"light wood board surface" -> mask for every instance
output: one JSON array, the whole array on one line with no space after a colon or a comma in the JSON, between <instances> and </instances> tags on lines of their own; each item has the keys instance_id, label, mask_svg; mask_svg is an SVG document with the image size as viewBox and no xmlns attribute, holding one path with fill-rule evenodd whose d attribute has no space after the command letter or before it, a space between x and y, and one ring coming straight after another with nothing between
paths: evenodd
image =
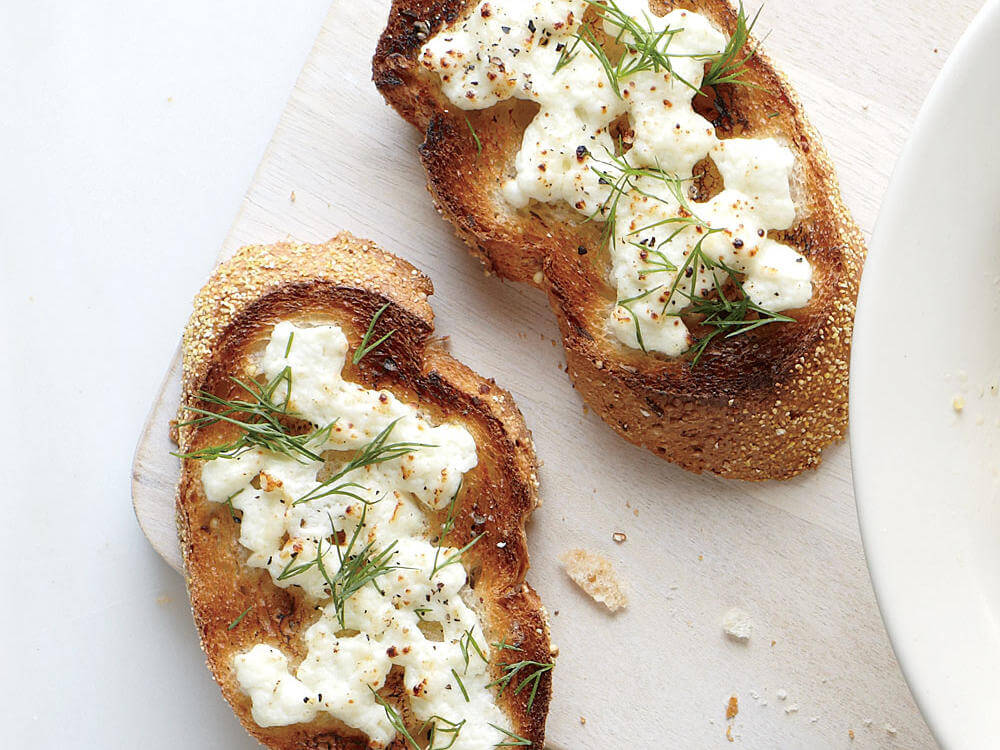
<instances>
[{"instance_id":1,"label":"light wood board surface","mask_svg":"<svg viewBox=\"0 0 1000 750\"><path fill-rule=\"evenodd\" d=\"M728 748L727 728L735 742L751 748L927 748L935 745L903 681L879 616L860 544L847 445L832 446L819 470L784 483L748 484L689 474L619 439L584 407L569 382L555 324L541 292L489 278L433 210L416 153L419 137L385 105L370 80L370 58L387 13L387 0L337 1L331 9L221 253L225 258L241 245L286 239L322 242L343 228L374 240L420 267L434 280L438 335L449 336L453 355L512 391L536 439L543 502L528 529L533 568L528 575L550 610L554 640L560 647L549 726L551 748ZM894 162L936 73L981 3L976 0L954 0L948 10L928 0L898 2L769 0L758 29L769 30L767 50L796 86L838 169L846 202L868 237ZM178 467L167 432L179 396L179 360L175 357L136 452L132 493L140 523L156 550L180 569L172 508ZM561 572L555 556L575 545L610 556L629 585L632 602L626 611L613 617L584 597ZM721 617L733 605L750 611L756 626L748 644L729 642L722 633ZM731 695L739 696L739 715L727 722L724 710ZM611 540L618 530L628 536L622 545Z\"/></svg>"}]
</instances>

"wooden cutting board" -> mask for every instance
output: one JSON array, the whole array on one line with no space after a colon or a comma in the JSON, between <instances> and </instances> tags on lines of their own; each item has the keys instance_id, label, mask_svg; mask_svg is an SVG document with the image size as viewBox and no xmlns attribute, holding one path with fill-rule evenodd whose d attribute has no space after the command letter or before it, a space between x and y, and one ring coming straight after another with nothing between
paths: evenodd
<instances>
[{"instance_id":1,"label":"wooden cutting board","mask_svg":"<svg viewBox=\"0 0 1000 750\"><path fill-rule=\"evenodd\" d=\"M561 647L549 725L550 746L557 748L726 748L729 737L752 748L933 747L934 743L907 690L879 617L863 556L855 513L848 446L831 447L820 470L784 483L747 484L688 474L619 439L583 406L562 369L565 363L552 315L541 292L488 278L432 208L416 153L419 137L385 105L370 80L370 58L388 10L387 0L334 2L222 251L223 259L242 245L286 239L324 241L342 228L373 239L423 269L434 280L438 334L449 336L453 355L512 391L536 437L543 503L529 527L533 583L550 609L554 641ZM769 0L758 30L770 30L766 48L796 85L838 168L846 201L866 234L870 233L891 170L922 100L948 52L978 8L976 0L956 0L947 12L930 0L875 5L869 0ZM175 355L136 451L132 496L141 526L158 552L179 571L180 559L174 527L173 496L179 469L167 432L179 397L180 363ZM600 551L612 559L630 587L631 606L612 617L569 584L555 557L573 545ZM733 605L750 611L756 628L746 645L725 639L720 618ZM725 708L731 696L738 696L739 714L727 722ZM628 536L621 545L611 540L614 531Z\"/></svg>"}]
</instances>

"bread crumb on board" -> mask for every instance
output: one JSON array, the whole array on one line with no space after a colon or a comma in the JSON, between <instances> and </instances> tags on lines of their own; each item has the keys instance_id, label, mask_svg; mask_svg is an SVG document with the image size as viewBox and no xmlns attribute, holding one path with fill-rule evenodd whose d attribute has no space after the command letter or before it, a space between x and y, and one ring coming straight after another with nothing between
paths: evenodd
<instances>
[{"instance_id":1,"label":"bread crumb on board","mask_svg":"<svg viewBox=\"0 0 1000 750\"><path fill-rule=\"evenodd\" d=\"M735 695L731 695L726 706L726 710L725 714L727 720L730 720L739 714L738 697Z\"/></svg>"},{"instance_id":2,"label":"bread crumb on board","mask_svg":"<svg viewBox=\"0 0 1000 750\"><path fill-rule=\"evenodd\" d=\"M582 549L572 549L560 554L559 559L570 578L591 597L596 601L602 603L612 612L616 611L627 606L627 597L624 592L622 583L609 560L598 554Z\"/></svg>"},{"instance_id":3,"label":"bread crumb on board","mask_svg":"<svg viewBox=\"0 0 1000 750\"><path fill-rule=\"evenodd\" d=\"M747 642L751 636L754 625L753 621L749 613L745 610L739 607L731 607L723 616L722 623L723 631L730 639L742 642Z\"/></svg>"}]
</instances>

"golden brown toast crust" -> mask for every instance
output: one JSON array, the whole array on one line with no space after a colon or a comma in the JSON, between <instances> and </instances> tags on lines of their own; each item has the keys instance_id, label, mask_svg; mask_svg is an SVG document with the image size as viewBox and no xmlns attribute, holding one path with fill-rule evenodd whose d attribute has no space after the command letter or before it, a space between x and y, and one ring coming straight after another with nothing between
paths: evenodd
<instances>
[{"instance_id":1,"label":"golden brown toast crust","mask_svg":"<svg viewBox=\"0 0 1000 750\"><path fill-rule=\"evenodd\" d=\"M347 364L344 376L372 388L386 388L405 401L416 402L434 418L457 421L470 430L477 444L479 464L464 477L459 516L448 539L465 540L482 532L486 534L462 559L474 573L479 612L489 642L505 640L524 651L505 653L499 663L524 659L547 663L552 659L547 617L538 596L524 580L528 565L524 524L538 502L535 457L531 435L510 395L452 358L439 342L432 341L433 315L426 298L433 292L431 282L411 265L371 244L343 233L323 245L283 244L247 247L219 267L195 300L195 310L184 336L184 377L179 422L192 416L184 407L198 405L201 390L225 397L235 396L229 376L243 374L249 353L260 350L274 324L283 319L337 322L355 348L376 311L387 302L391 303L378 322L376 336L395 328L397 332L358 365ZM184 458L177 499L178 528L194 617L210 668L244 727L265 745L276 750L309 748L356 749L367 747L364 735L329 717L286 727L261 728L251 719L249 698L240 691L234 677L233 656L259 643L268 643L289 654L293 667L304 654L300 636L317 615L297 589L276 588L265 571L243 566L247 553L238 543L238 526L224 506L206 500L200 479L202 462ZM551 672L544 674L530 712L527 691L506 690L498 702L519 734L541 748L551 689ZM233 428L220 424L200 428L180 427L179 442L182 453L234 439ZM402 695L402 682L391 672L383 696ZM496 649L490 667L500 677ZM406 742L398 736L391 748L402 750ZM252 607L236 627L228 628L248 607Z\"/></svg>"},{"instance_id":2,"label":"golden brown toast crust","mask_svg":"<svg viewBox=\"0 0 1000 750\"><path fill-rule=\"evenodd\" d=\"M797 156L799 221L793 229L773 235L807 256L814 269L813 296L806 308L788 312L797 323L767 326L747 335L714 340L694 369L687 358L668 359L623 346L607 331L605 320L616 295L607 282L608 251L599 244L599 229L564 207L533 203L521 213L505 205L498 189L511 173L512 161L536 105L511 100L482 111L464 111L453 106L441 93L437 77L421 67L416 59L425 40L475 5L475 0L395 0L373 60L373 79L386 100L425 136L419 152L437 208L487 268L502 277L537 285L547 293L561 330L570 375L585 401L624 438L690 470L749 480L790 477L820 462L822 449L846 431L849 355L856 295L865 249L861 235L841 200L834 169L790 85L761 52L749 61L746 79L761 89L726 85L696 98L696 108L714 124L720 137L777 135L791 147ZM653 2L655 13L682 6L705 15L731 34L737 15L725 0L677 3ZM481 144L481 154L470 131L471 125Z\"/></svg>"}]
</instances>

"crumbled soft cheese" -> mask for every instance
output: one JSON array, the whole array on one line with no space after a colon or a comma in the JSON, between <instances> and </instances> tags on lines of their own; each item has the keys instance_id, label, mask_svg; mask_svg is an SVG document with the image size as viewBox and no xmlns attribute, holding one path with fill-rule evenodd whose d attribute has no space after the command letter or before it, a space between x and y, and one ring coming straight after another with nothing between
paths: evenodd
<instances>
[{"instance_id":1,"label":"crumbled soft cheese","mask_svg":"<svg viewBox=\"0 0 1000 750\"><path fill-rule=\"evenodd\" d=\"M623 171L608 126L626 112L634 134L631 147L622 157L629 166L659 169L678 179L672 184L655 177L639 177L635 188L617 201L611 251L611 280L621 304L613 306L608 325L622 344L674 356L685 352L693 341L678 313L690 304L688 297L674 290L676 275L665 263L680 268L701 239L704 255L744 274L743 288L753 303L775 312L804 306L812 296L812 267L796 250L768 238L768 231L790 228L796 217L789 184L795 157L790 149L772 138L719 140L711 123L693 111L692 98L702 80L705 60L723 49L727 40L705 17L679 8L661 17L651 14L647 0L618 0L618 7L648 29L677 31L661 37L674 72L645 70L620 79L621 97L617 95L598 57L586 44L573 45L588 3L584 0L485 0L468 17L449 26L426 42L421 52L421 64L439 74L445 95L460 109L483 109L512 97L538 102L539 110L526 129L515 162L515 176L502 186L505 199L516 208L534 201L568 203L581 213L605 221L613 185ZM686 191L696 164L709 156L725 182L723 191L707 202L691 204L701 222L716 231L705 237L703 228L677 223L685 214L676 191ZM726 274L699 266L692 280L680 279L685 291L707 296ZM622 31L605 19L603 28L614 38ZM575 52L568 63L559 59L567 48Z\"/></svg>"},{"instance_id":2,"label":"crumbled soft cheese","mask_svg":"<svg viewBox=\"0 0 1000 750\"><path fill-rule=\"evenodd\" d=\"M229 500L241 512L240 543L249 551L248 566L267 569L277 587L300 586L324 614L302 636L307 655L294 670L281 650L263 643L235 657L236 680L252 701L252 716L260 726L279 726L310 721L323 711L368 734L371 748L388 746L397 734L371 692L382 686L393 664L402 667L413 714L422 721L435 716L464 724L451 747L455 750L477 750L503 742L506 736L489 724L511 729L510 722L494 701L487 664L470 648L467 666L458 641L469 633L485 651L487 642L478 616L462 599L468 592L466 571L461 564L446 565L432 574L437 553L439 564L459 552L453 548L438 549L428 539L430 531L424 508L442 509L457 491L464 473L478 464L472 435L460 424L436 424L388 391L369 390L341 378L349 343L338 326L297 327L286 321L276 325L259 365L260 373L272 380L287 366L292 371L290 395L281 384L274 397L280 403L288 394L289 408L319 428L334 425L313 449L328 461L300 461L256 448L231 459L219 459L205 463L201 476L207 498L217 503ZM341 554L366 508L359 542L383 550L395 542L389 564L398 567L377 579L383 593L368 585L346 600L344 615L346 630L342 630L324 578L316 566L278 581L287 566L315 560L322 539L323 564L331 576L341 567L332 529L338 530ZM341 481L357 483L350 491L374 504L366 506L343 494L332 494L293 504L320 484L319 470L336 472L351 455L335 453L362 448L395 420L388 442L415 442L426 446L393 460L350 471ZM427 639L420 622L440 624L442 641ZM451 670L458 673L469 699L465 698Z\"/></svg>"}]
</instances>

